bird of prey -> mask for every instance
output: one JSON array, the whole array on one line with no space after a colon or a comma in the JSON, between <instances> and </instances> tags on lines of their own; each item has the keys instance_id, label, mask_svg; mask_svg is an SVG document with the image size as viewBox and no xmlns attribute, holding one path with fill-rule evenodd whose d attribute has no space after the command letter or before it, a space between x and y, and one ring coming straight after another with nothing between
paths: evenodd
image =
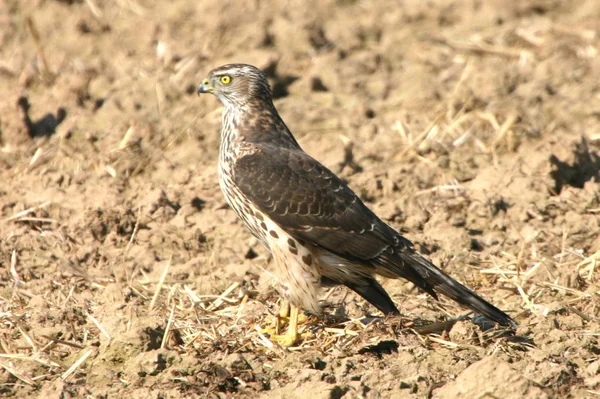
<instances>
[{"instance_id":1,"label":"bird of prey","mask_svg":"<svg viewBox=\"0 0 600 399\"><path fill-rule=\"evenodd\" d=\"M230 64L214 68L198 87L198 93L212 93L223 103L219 164L220 186L227 202L255 237L272 253L283 296L290 302L291 310L288 332L277 340L289 346L298 340L297 324L299 307L317 314L321 313L317 294L322 283L345 285L387 315L399 314L397 307L374 276L379 275L389 278L405 278L435 298L440 293L502 325L514 328L516 324L509 316L445 273L415 251L412 243L375 215L339 177L319 162L304 152L276 110L268 81L264 73L254 66L243 64Z\"/></svg>"}]
</instances>

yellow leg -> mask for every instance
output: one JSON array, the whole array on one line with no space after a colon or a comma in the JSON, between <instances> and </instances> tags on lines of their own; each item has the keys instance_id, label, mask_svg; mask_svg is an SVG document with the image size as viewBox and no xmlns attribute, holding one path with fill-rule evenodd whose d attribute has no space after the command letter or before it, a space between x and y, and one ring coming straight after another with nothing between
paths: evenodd
<instances>
[{"instance_id":1,"label":"yellow leg","mask_svg":"<svg viewBox=\"0 0 600 399\"><path fill-rule=\"evenodd\" d=\"M279 312L279 317L282 318L288 318L290 315L290 310L291 306L289 302L286 300L282 300L282 301Z\"/></svg>"},{"instance_id":2,"label":"yellow leg","mask_svg":"<svg viewBox=\"0 0 600 399\"><path fill-rule=\"evenodd\" d=\"M276 322L274 334L272 334L272 327L270 328L263 329L263 333L268 333L270 336L270 340L278 342L281 346L289 347L298 343L302 337L298 332L299 308L284 301L281 306L279 314ZM280 326L281 322L287 319L288 323L287 333L281 334L281 330Z\"/></svg>"},{"instance_id":3,"label":"yellow leg","mask_svg":"<svg viewBox=\"0 0 600 399\"><path fill-rule=\"evenodd\" d=\"M281 335L275 335L271 336L271 339L276 341L283 346L288 347L293 346L300 341L301 337L298 333L298 317L299 309L295 306L287 303L282 306L280 310L280 317L285 318L289 315L288 327L286 333Z\"/></svg>"},{"instance_id":4,"label":"yellow leg","mask_svg":"<svg viewBox=\"0 0 600 399\"><path fill-rule=\"evenodd\" d=\"M289 337L291 344L286 346L290 346L298 342L301 338L298 330L299 308L293 305L290 305L290 318L287 332L285 336Z\"/></svg>"}]
</instances>

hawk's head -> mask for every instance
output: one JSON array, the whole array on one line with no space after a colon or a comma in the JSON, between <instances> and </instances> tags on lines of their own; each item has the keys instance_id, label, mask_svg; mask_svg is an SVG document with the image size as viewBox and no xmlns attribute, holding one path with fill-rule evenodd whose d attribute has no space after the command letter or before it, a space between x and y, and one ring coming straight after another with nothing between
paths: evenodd
<instances>
[{"instance_id":1,"label":"hawk's head","mask_svg":"<svg viewBox=\"0 0 600 399\"><path fill-rule=\"evenodd\" d=\"M270 87L265 74L260 70L253 66L245 64L228 64L213 69L198 87L197 93L213 93L225 106L234 107L239 107L244 105L253 100L272 102Z\"/></svg>"}]
</instances>

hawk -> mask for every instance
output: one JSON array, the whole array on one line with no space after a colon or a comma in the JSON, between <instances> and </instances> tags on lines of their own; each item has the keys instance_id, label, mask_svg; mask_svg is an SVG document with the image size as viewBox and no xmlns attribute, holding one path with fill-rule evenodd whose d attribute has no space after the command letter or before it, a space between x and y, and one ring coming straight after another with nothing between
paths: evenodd
<instances>
[{"instance_id":1,"label":"hawk","mask_svg":"<svg viewBox=\"0 0 600 399\"><path fill-rule=\"evenodd\" d=\"M198 93L212 93L223 103L221 139L218 165L220 186L226 201L256 238L272 253L283 296L290 302L291 310L288 332L279 340L290 345L297 341L298 307L317 314L321 311L318 296L319 287L324 283L342 285L351 289L386 315L400 314L397 307L374 276L378 275L390 278L405 278L435 298L440 293L502 325L513 328L517 325L509 316L451 277L415 251L412 243L376 216L339 177L319 162L304 152L276 110L266 75L256 67L244 64L230 64L214 68L198 87Z\"/></svg>"}]
</instances>

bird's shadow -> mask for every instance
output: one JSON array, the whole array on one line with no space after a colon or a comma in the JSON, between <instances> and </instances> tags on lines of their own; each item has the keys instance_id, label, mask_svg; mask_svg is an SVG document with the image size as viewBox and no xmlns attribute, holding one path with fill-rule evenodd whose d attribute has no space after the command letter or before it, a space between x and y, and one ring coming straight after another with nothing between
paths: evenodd
<instances>
[{"instance_id":1,"label":"bird's shadow","mask_svg":"<svg viewBox=\"0 0 600 399\"><path fill-rule=\"evenodd\" d=\"M385 355L389 355L398 352L399 347L399 343L393 340L383 340L373 345L368 345L358 350L358 354L371 354L375 356L380 359Z\"/></svg>"},{"instance_id":2,"label":"bird's shadow","mask_svg":"<svg viewBox=\"0 0 600 399\"><path fill-rule=\"evenodd\" d=\"M446 336L457 322L462 321L471 322L478 332L479 343L485 345L493 341L503 340L510 344L514 349L524 351L537 346L531 337L523 335L518 335L514 329L499 326L481 316L470 318L466 316L440 321L434 321L417 318L408 318L404 316L375 316L369 315L357 320L364 326L372 325L383 333L393 331L396 336L411 334L416 334L420 336ZM399 342L392 339L383 339L376 344L366 346L358 350L358 354L373 354L378 357L398 351ZM338 312L334 315L325 315L320 325L314 328L313 332L329 327L343 328L351 320L344 311Z\"/></svg>"}]
</instances>

